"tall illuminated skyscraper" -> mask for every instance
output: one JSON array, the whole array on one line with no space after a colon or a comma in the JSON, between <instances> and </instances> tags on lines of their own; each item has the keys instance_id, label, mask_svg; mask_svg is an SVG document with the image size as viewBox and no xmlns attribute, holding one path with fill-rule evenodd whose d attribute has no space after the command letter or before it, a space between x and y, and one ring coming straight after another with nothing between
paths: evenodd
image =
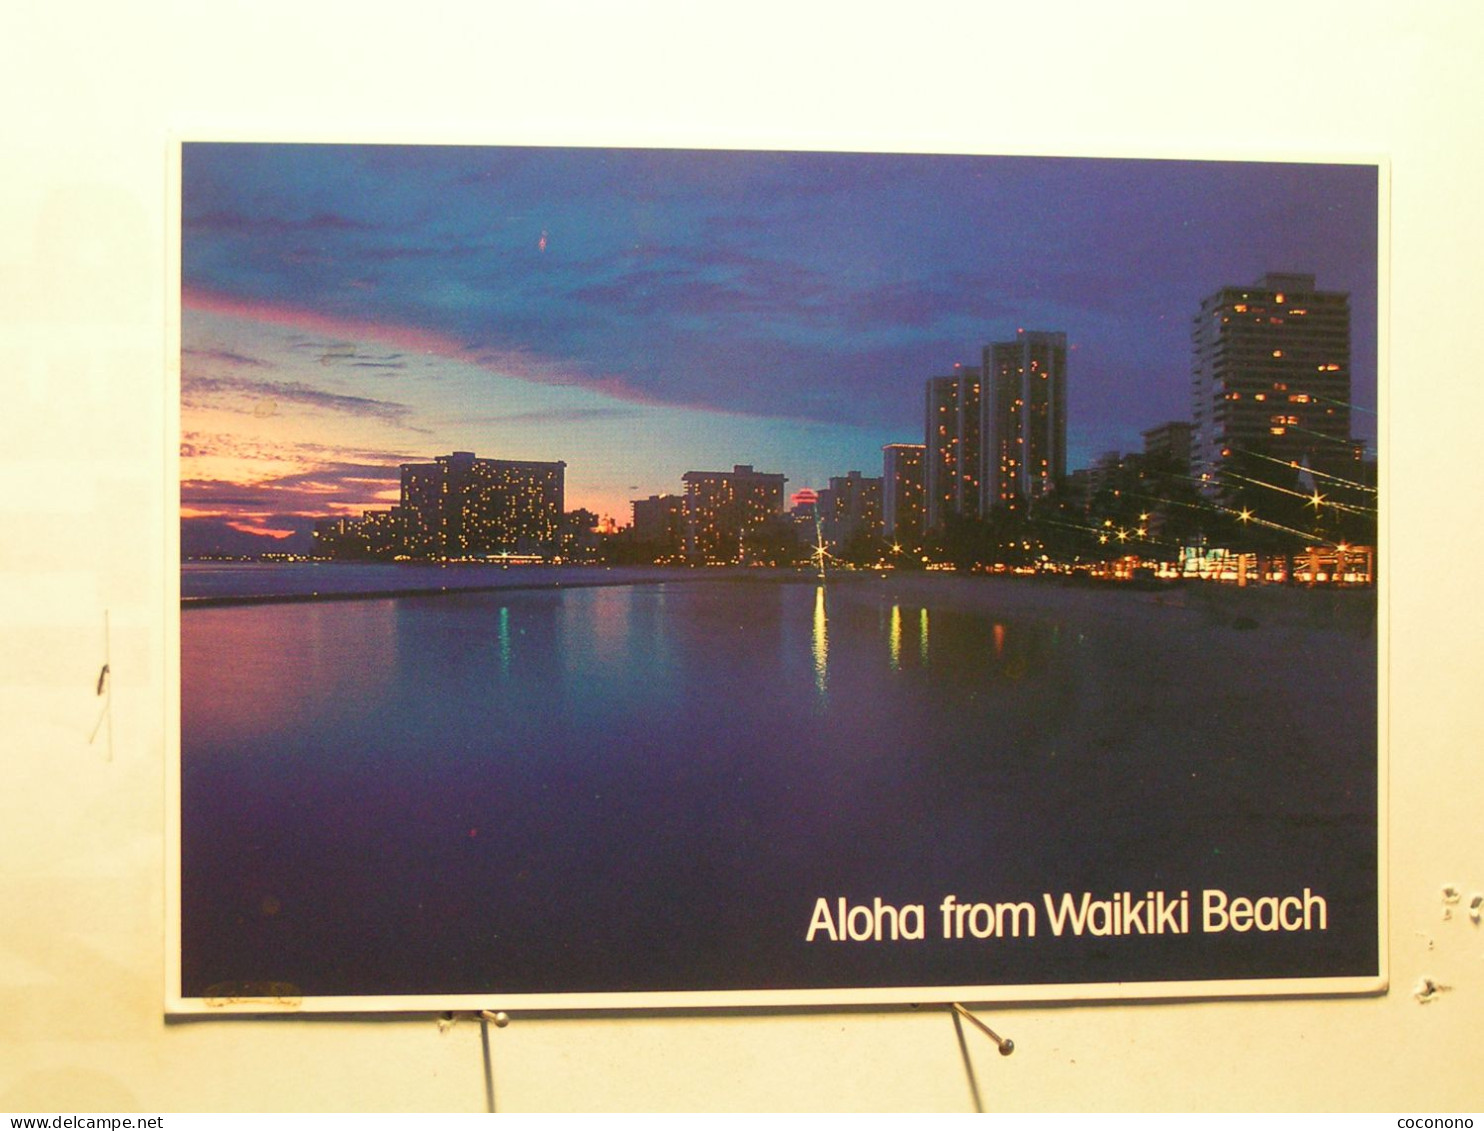
<instances>
[{"instance_id":1,"label":"tall illuminated skyscraper","mask_svg":"<svg viewBox=\"0 0 1484 1131\"><path fill-rule=\"evenodd\" d=\"M979 369L956 366L953 374L929 379L926 386L925 421L926 465L925 469L926 523L928 529L939 528L950 514L970 518L978 517L980 509L981 447L981 377Z\"/></svg>"},{"instance_id":2,"label":"tall illuminated skyscraper","mask_svg":"<svg viewBox=\"0 0 1484 1131\"><path fill-rule=\"evenodd\" d=\"M983 509L1023 509L1033 501L1047 495L1066 474L1066 402L1067 342L1065 333L1018 330L1015 340L984 346L983 445Z\"/></svg>"},{"instance_id":3,"label":"tall illuminated skyscraper","mask_svg":"<svg viewBox=\"0 0 1484 1131\"><path fill-rule=\"evenodd\" d=\"M1194 319L1192 334L1193 472L1215 483L1225 462L1245 452L1316 468L1340 466L1355 459L1356 448L1350 437L1350 330L1348 293L1317 291L1315 275L1269 273L1250 286L1225 286L1205 299Z\"/></svg>"},{"instance_id":4,"label":"tall illuminated skyscraper","mask_svg":"<svg viewBox=\"0 0 1484 1131\"><path fill-rule=\"evenodd\" d=\"M888 540L918 544L925 527L925 446L918 444L890 444L883 447L883 508L884 534Z\"/></svg>"}]
</instances>

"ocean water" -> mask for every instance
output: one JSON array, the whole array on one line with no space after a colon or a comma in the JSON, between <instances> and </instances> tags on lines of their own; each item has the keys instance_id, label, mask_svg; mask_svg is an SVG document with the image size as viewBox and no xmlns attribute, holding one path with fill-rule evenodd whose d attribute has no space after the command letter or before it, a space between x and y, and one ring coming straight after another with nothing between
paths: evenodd
<instances>
[{"instance_id":1,"label":"ocean water","mask_svg":"<svg viewBox=\"0 0 1484 1131\"><path fill-rule=\"evenodd\" d=\"M227 982L284 982L312 996L964 985L1365 973L1375 967L1375 754L1363 720L1328 739L1345 747L1339 759L1303 755L1326 725L1286 710L1232 714L1231 695L1211 695L1211 718L1161 718L1123 641L1056 614L1012 617L896 592L882 580L712 579L189 609L182 611L182 993L193 998ZM1035 937L942 938L940 902L1042 901L1044 893L1198 889L1217 882L1232 892L1324 886L1333 907L1325 934L1054 938L1043 910ZM922 906L924 939L834 941L818 925L819 899L832 911L854 905ZM1366 687L1340 690L1363 704Z\"/></svg>"}]
</instances>

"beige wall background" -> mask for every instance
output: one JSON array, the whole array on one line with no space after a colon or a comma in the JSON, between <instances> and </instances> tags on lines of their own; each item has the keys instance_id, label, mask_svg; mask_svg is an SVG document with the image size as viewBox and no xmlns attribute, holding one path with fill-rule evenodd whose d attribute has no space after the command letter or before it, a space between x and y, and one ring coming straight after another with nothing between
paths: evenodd
<instances>
[{"instance_id":1,"label":"beige wall background","mask_svg":"<svg viewBox=\"0 0 1484 1131\"><path fill-rule=\"evenodd\" d=\"M1361 999L994 1007L985 1015L1019 1047L1008 1060L972 1030L963 1055L953 1021L941 1009L732 1015L521 1017L489 1034L500 1109L946 1109L990 1109L1386 1109L1439 1112L1484 1108L1484 932L1460 906L1447 918L1441 890L1484 891L1482 603L1476 592L1484 387L1479 358L1484 182L1479 66L1484 18L1473 3L1016 4L559 4L143 3L12 6L7 13L0 189L0 462L0 932L0 1110L484 1110L486 1095L479 1025L422 1018L164 1021L163 1002L167 584L173 437L166 398L167 158L171 137L458 140L1236 157L1383 156L1391 166L1390 379L1382 460L1389 475L1390 993ZM105 609L111 624L112 728L92 742ZM1412 992L1424 977L1448 988L1423 1005Z\"/></svg>"}]
</instances>

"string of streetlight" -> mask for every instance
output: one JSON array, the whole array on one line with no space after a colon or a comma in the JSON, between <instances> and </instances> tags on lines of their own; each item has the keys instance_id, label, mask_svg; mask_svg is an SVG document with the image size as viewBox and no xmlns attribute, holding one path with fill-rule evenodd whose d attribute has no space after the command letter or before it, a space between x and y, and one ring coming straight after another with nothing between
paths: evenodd
<instances>
[{"instance_id":1,"label":"string of streetlight","mask_svg":"<svg viewBox=\"0 0 1484 1131\"><path fill-rule=\"evenodd\" d=\"M1304 500L1305 504L1315 506L1316 513L1324 505L1336 510L1362 515L1371 516L1377 513L1375 508L1362 508L1336 502L1324 496L1319 492L1306 493L1238 474L1224 469L1222 475L1232 479L1262 487Z\"/></svg>"},{"instance_id":2,"label":"string of streetlight","mask_svg":"<svg viewBox=\"0 0 1484 1131\"><path fill-rule=\"evenodd\" d=\"M1346 479L1340 476L1301 465L1292 461L1284 460L1251 450L1232 448L1234 453L1267 461L1288 468L1306 473L1314 477L1372 494L1377 494L1377 487Z\"/></svg>"}]
</instances>

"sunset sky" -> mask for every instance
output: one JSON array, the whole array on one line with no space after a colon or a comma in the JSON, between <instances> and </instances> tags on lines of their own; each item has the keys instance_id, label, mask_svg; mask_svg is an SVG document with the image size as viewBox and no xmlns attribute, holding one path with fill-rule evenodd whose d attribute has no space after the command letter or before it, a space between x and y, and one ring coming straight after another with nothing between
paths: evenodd
<instances>
[{"instance_id":1,"label":"sunset sky","mask_svg":"<svg viewBox=\"0 0 1484 1131\"><path fill-rule=\"evenodd\" d=\"M1106 449L1139 450L1142 429L1190 415L1190 323L1204 295L1276 270L1315 274L1320 289L1350 292L1356 434L1375 444L1378 177L1375 166L701 151L211 144L182 147L181 517L198 528L301 537L316 518L395 503L399 463L465 449L486 457L566 461L567 503L628 521L630 499L681 490L681 474L747 463L788 476L788 493L854 469L879 476L883 443L923 441L923 382L1023 328L1067 332L1070 468L1085 466Z\"/></svg>"}]
</instances>

